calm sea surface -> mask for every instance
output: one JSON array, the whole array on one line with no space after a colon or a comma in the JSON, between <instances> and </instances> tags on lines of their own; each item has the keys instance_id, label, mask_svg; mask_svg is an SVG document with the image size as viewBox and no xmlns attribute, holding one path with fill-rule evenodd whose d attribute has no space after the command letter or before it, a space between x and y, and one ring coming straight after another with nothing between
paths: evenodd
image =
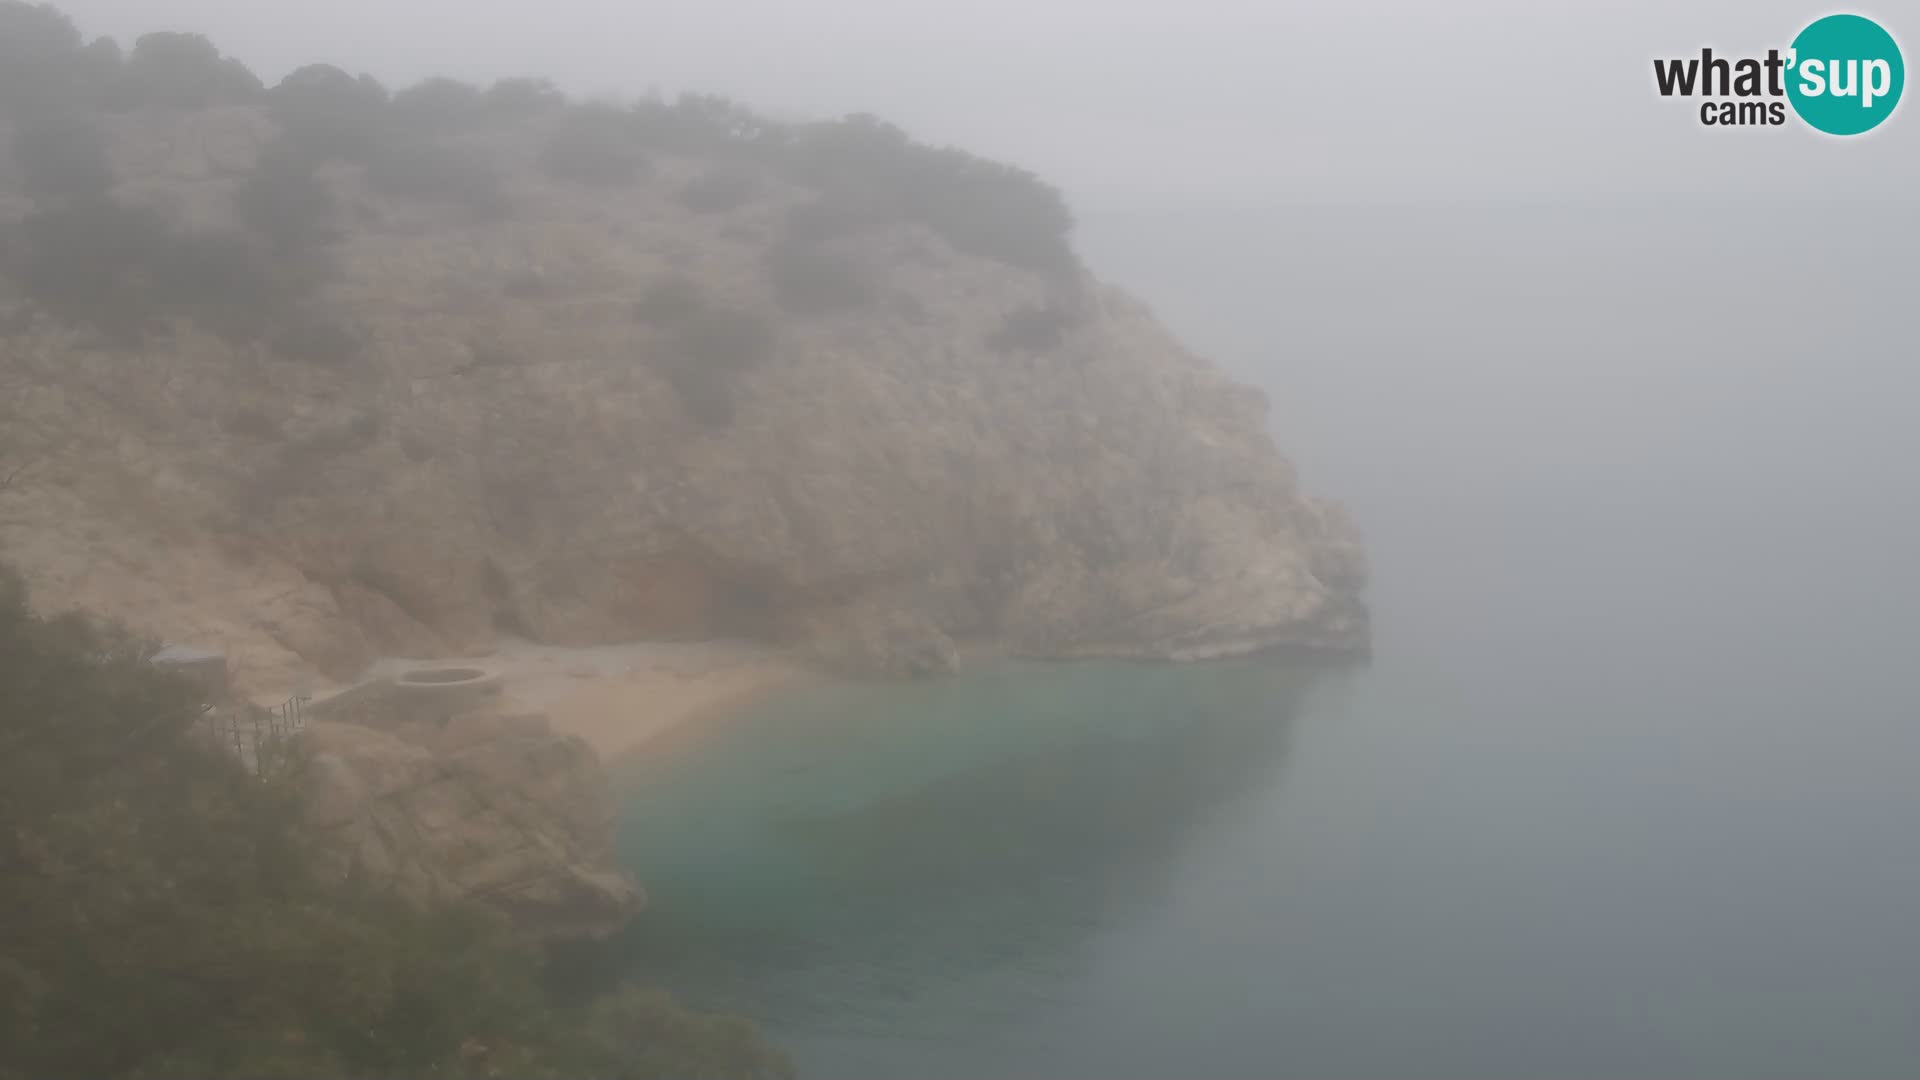
<instances>
[{"instance_id":1,"label":"calm sea surface","mask_svg":"<svg viewBox=\"0 0 1920 1080\"><path fill-rule=\"evenodd\" d=\"M1920 1074L1920 430L1913 208L1558 207L1300 208L1239 216L1154 214L1091 219L1081 245L1100 271L1143 296L1197 348L1272 393L1275 432L1313 489L1345 498L1366 530L1376 565L1377 660L1364 669L1313 673L1272 664L1008 666L928 685L814 688L707 733L648 764L624 810L622 848L656 901L642 928L613 946L624 963L696 1001L753 1015L812 1077L1909 1077Z\"/></svg>"}]
</instances>

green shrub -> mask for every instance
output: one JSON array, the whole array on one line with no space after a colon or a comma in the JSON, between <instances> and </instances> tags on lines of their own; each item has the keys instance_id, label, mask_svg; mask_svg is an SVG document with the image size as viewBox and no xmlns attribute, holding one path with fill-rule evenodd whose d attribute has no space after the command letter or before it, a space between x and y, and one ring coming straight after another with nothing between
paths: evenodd
<instances>
[{"instance_id":1,"label":"green shrub","mask_svg":"<svg viewBox=\"0 0 1920 1080\"><path fill-rule=\"evenodd\" d=\"M881 220L872 208L844 198L822 197L791 207L786 214L783 235L788 242L804 245L817 245L853 235L876 224Z\"/></svg>"},{"instance_id":2,"label":"green shrub","mask_svg":"<svg viewBox=\"0 0 1920 1080\"><path fill-rule=\"evenodd\" d=\"M250 229L267 239L277 252L286 255L310 251L326 244L334 236L337 208L333 193L315 174L315 160L284 143L278 143L263 152L255 168L235 191L236 208L241 221Z\"/></svg>"},{"instance_id":3,"label":"green shrub","mask_svg":"<svg viewBox=\"0 0 1920 1080\"><path fill-rule=\"evenodd\" d=\"M475 153L430 142L392 142L372 153L366 163L366 181L374 190L397 197L456 204L488 215L501 212L507 199L499 173L490 161Z\"/></svg>"},{"instance_id":4,"label":"green shrub","mask_svg":"<svg viewBox=\"0 0 1920 1080\"><path fill-rule=\"evenodd\" d=\"M93 325L121 341L138 341L153 315L153 304L146 285L169 231L156 213L144 208L129 208L104 198L76 200L32 213L19 224L14 245L17 275L23 291L45 309L71 321Z\"/></svg>"},{"instance_id":5,"label":"green shrub","mask_svg":"<svg viewBox=\"0 0 1920 1080\"><path fill-rule=\"evenodd\" d=\"M539 953L509 936L496 917L461 904L422 910L358 887L316 878L303 816L298 754L278 757L258 776L196 734L202 693L143 661L149 648L124 633L72 616L44 620L30 614L19 579L0 570L0 865L0 1077L178 1078L221 1077L615 1077L631 1080L692 1076L745 1080L791 1076L791 1067L741 1021L687 1012L657 993L625 992L566 1007L548 996Z\"/></svg>"},{"instance_id":6,"label":"green shrub","mask_svg":"<svg viewBox=\"0 0 1920 1080\"><path fill-rule=\"evenodd\" d=\"M549 138L541 159L546 173L557 179L582 185L611 187L632 184L648 164L636 143L633 129L622 111L601 106L574 107Z\"/></svg>"},{"instance_id":7,"label":"green shrub","mask_svg":"<svg viewBox=\"0 0 1920 1080\"><path fill-rule=\"evenodd\" d=\"M1072 217L1059 193L1022 170L949 150L937 152L948 168L932 170L932 176L909 188L907 196L910 217L925 222L959 251L1002 261L1019 267L1053 273L1068 273L1078 265L1070 246Z\"/></svg>"},{"instance_id":8,"label":"green shrub","mask_svg":"<svg viewBox=\"0 0 1920 1080\"><path fill-rule=\"evenodd\" d=\"M234 336L251 336L260 332L270 320L279 297L280 274L283 268L254 236L231 228L169 229L160 235L158 248L149 255L152 294L163 311L186 315L207 328Z\"/></svg>"},{"instance_id":9,"label":"green shrub","mask_svg":"<svg viewBox=\"0 0 1920 1080\"><path fill-rule=\"evenodd\" d=\"M269 95L270 111L281 127L286 144L294 154L311 162L339 159L364 164L368 185L383 193L404 198L450 202L490 213L500 211L504 202L503 186L494 165L476 154L431 141L432 132L461 126L480 117L481 99L478 90L450 80L432 79L390 98L380 83L366 76L356 78L330 65L310 65L292 73Z\"/></svg>"},{"instance_id":10,"label":"green shrub","mask_svg":"<svg viewBox=\"0 0 1920 1080\"><path fill-rule=\"evenodd\" d=\"M635 103L632 107L570 106L552 84L532 79L501 80L484 92L448 79L431 79L392 97L374 80L320 64L294 71L266 97L288 141L317 160L342 159L378 167L398 188L439 197L454 189L431 156L409 154L408 142L499 118L565 110L540 155L545 170L556 179L592 186L624 186L644 175L650 150L705 157L720 164L681 191L682 203L698 212L722 212L744 205L758 191L757 177L769 174L816 189L824 206L861 208L859 215L827 224L852 228L891 222L920 222L960 251L1051 274L1066 275L1078 266L1070 244L1073 219L1059 193L1027 172L955 150L918 144L897 128L864 114L826 123L782 124L722 97L693 95ZM154 34L143 37L123 64L109 40L81 50L81 38L70 22L50 8L0 0L0 96L14 113L97 104L110 96L122 105L153 103L188 108L258 96L258 81L197 34ZM486 198L486 183L461 186L458 199Z\"/></svg>"},{"instance_id":11,"label":"green shrub","mask_svg":"<svg viewBox=\"0 0 1920 1080\"><path fill-rule=\"evenodd\" d=\"M100 199L113 188L116 179L100 133L93 124L77 116L68 115L28 123L17 129L12 140L13 153L23 178L23 190L37 199Z\"/></svg>"},{"instance_id":12,"label":"green shrub","mask_svg":"<svg viewBox=\"0 0 1920 1080\"><path fill-rule=\"evenodd\" d=\"M74 200L31 214L17 231L17 271L22 289L45 309L75 322L93 325L128 345L137 342L158 318L182 315L211 330L232 336L252 336L261 332L284 302L306 284L295 276L296 265L273 257L264 244L249 234L227 229L172 229L151 209L124 206L108 198Z\"/></svg>"},{"instance_id":13,"label":"green shrub","mask_svg":"<svg viewBox=\"0 0 1920 1080\"><path fill-rule=\"evenodd\" d=\"M643 100L629 110L631 125L643 146L711 157L757 157L773 162L790 138L791 130L785 125L771 121L743 105L717 95L685 94L673 101Z\"/></svg>"},{"instance_id":14,"label":"green shrub","mask_svg":"<svg viewBox=\"0 0 1920 1080\"><path fill-rule=\"evenodd\" d=\"M982 159L955 149L938 149L913 142L903 131L870 116L858 115L839 121L808 126L801 133L792 155L796 172L822 190L891 218L922 222L959 250L1027 268L1053 272L1069 271L1076 263L1070 247L1072 217L1059 193L1023 170Z\"/></svg>"},{"instance_id":15,"label":"green shrub","mask_svg":"<svg viewBox=\"0 0 1920 1080\"><path fill-rule=\"evenodd\" d=\"M673 102L645 101L632 109L632 125L642 145L743 163L788 177L820 192L820 205L838 211L857 206L860 212L822 224L854 228L891 221L918 221L943 237L954 249L1049 273L1066 273L1078 265L1069 243L1074 220L1059 192L1027 172L962 152L919 144L896 127L864 114L829 122L785 126L720 97L685 96Z\"/></svg>"},{"instance_id":16,"label":"green shrub","mask_svg":"<svg viewBox=\"0 0 1920 1080\"><path fill-rule=\"evenodd\" d=\"M485 117L487 103L479 89L453 79L435 77L395 93L392 97L389 110L392 121L405 132L429 135L450 133L471 127Z\"/></svg>"},{"instance_id":17,"label":"green shrub","mask_svg":"<svg viewBox=\"0 0 1920 1080\"><path fill-rule=\"evenodd\" d=\"M50 107L70 108L83 91L76 62L83 39L71 20L50 4L33 4L12 0L0 0L0 98L9 108L23 114Z\"/></svg>"},{"instance_id":18,"label":"green shrub","mask_svg":"<svg viewBox=\"0 0 1920 1080\"><path fill-rule=\"evenodd\" d=\"M296 808L283 787L260 784L192 737L198 699L192 688L143 664L141 643L73 617L43 621L28 614L18 578L0 574L0 804L0 910L0 963L28 993L0 996L0 1022L25 1038L0 1039L0 1076L122 1076L158 1054L188 1045L224 1020L214 1002L250 982L234 953L247 953L256 929L245 922L262 904L291 900L301 872L297 850L283 842ZM254 990L284 999L287 991L257 985Z\"/></svg>"},{"instance_id":19,"label":"green shrub","mask_svg":"<svg viewBox=\"0 0 1920 1080\"><path fill-rule=\"evenodd\" d=\"M498 80L485 92L483 104L487 111L497 116L517 118L559 109L567 104L566 96L548 79L517 77Z\"/></svg>"},{"instance_id":20,"label":"green shrub","mask_svg":"<svg viewBox=\"0 0 1920 1080\"><path fill-rule=\"evenodd\" d=\"M710 427L725 427L735 416L735 385L743 374L773 358L778 340L770 324L758 314L744 310L706 308L681 323L671 344L666 376L686 410L699 422Z\"/></svg>"},{"instance_id":21,"label":"green shrub","mask_svg":"<svg viewBox=\"0 0 1920 1080\"><path fill-rule=\"evenodd\" d=\"M722 166L707 170L687 184L680 192L679 199L682 205L697 212L712 213L733 211L751 201L761 188L759 177L746 169Z\"/></svg>"},{"instance_id":22,"label":"green shrub","mask_svg":"<svg viewBox=\"0 0 1920 1080\"><path fill-rule=\"evenodd\" d=\"M76 79L83 90L83 101L105 107L114 105L124 84L125 56L119 44L112 38L102 37L96 39L81 49L74 59Z\"/></svg>"},{"instance_id":23,"label":"green shrub","mask_svg":"<svg viewBox=\"0 0 1920 1080\"><path fill-rule=\"evenodd\" d=\"M126 93L136 102L187 110L202 109L214 104L251 100L263 90L260 80L235 59L224 59L210 41L199 34L160 32L140 36L126 61L122 75Z\"/></svg>"},{"instance_id":24,"label":"green shrub","mask_svg":"<svg viewBox=\"0 0 1920 1080\"><path fill-rule=\"evenodd\" d=\"M389 97L384 87L368 76L354 77L331 65L317 64L303 67L290 74L268 94L269 109L289 143L317 160L334 158L362 162L387 143L386 120Z\"/></svg>"},{"instance_id":25,"label":"green shrub","mask_svg":"<svg viewBox=\"0 0 1920 1080\"><path fill-rule=\"evenodd\" d=\"M872 299L876 287L867 268L855 255L827 243L805 243L786 237L769 248L764 261L764 270L782 307L795 313L812 314L861 307Z\"/></svg>"},{"instance_id":26,"label":"green shrub","mask_svg":"<svg viewBox=\"0 0 1920 1080\"><path fill-rule=\"evenodd\" d=\"M1018 351L1043 352L1059 347L1078 318L1074 310L1062 303L1027 304L1007 314L1000 327L986 337L985 343L990 349L1005 353Z\"/></svg>"}]
</instances>

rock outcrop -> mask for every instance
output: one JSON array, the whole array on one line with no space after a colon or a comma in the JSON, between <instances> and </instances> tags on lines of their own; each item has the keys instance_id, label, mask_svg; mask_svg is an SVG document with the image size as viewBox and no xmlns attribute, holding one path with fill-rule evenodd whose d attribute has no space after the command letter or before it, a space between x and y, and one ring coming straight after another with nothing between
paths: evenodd
<instances>
[{"instance_id":1,"label":"rock outcrop","mask_svg":"<svg viewBox=\"0 0 1920 1080\"><path fill-rule=\"evenodd\" d=\"M355 878L422 903L468 898L499 910L532 936L551 939L605 936L623 925L644 904L644 893L614 864L613 809L606 777L593 750L577 738L556 735L542 715L504 712L495 696L426 695L381 682L362 687L320 709L300 738L306 772L308 822L315 832L324 869L339 878Z\"/></svg>"},{"instance_id":2,"label":"rock outcrop","mask_svg":"<svg viewBox=\"0 0 1920 1080\"><path fill-rule=\"evenodd\" d=\"M768 176L731 209L690 209L683 194L712 163L666 152L630 187L568 185L541 172L537 132L472 134L463 147L497 164L505 209L463 210L378 189L353 165L328 165L319 176L345 213L315 305L348 327L309 330L353 355L320 363L286 340L219 334L184 316L154 327L136 346L49 311L0 279L0 476L21 469L0 496L0 556L22 568L42 605L88 607L162 638L214 645L233 657L241 684L271 691L317 675L346 680L379 654L435 658L483 648L502 629L558 645L726 633L789 639L852 671L936 672L953 666L955 640L993 640L1030 655L1201 658L1278 647L1364 649L1364 555L1343 513L1304 494L1268 434L1266 399L1183 350L1140 304L1076 271L1039 272L965 253L923 226L893 223L836 242L836 265L867 269L871 288L857 303L797 310L769 282L766 264L805 188ZM274 132L261 109L231 108L114 120L115 197L206 229L234 220L235 190ZM686 383L686 335L648 299L663 282L694 282L710 304L772 324L765 356L736 375L722 416ZM452 766L393 752L393 769L414 781ZM12 191L0 201L0 219L18 220L36 204ZM393 742L361 735L351 748L379 758Z\"/></svg>"}]
</instances>

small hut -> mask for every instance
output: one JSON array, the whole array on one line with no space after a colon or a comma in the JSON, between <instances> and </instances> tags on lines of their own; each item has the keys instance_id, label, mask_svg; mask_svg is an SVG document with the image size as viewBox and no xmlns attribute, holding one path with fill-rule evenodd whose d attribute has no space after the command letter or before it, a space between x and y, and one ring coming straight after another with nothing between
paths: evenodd
<instances>
[{"instance_id":1,"label":"small hut","mask_svg":"<svg viewBox=\"0 0 1920 1080\"><path fill-rule=\"evenodd\" d=\"M191 646L174 644L164 646L149 659L152 664L161 669L178 672L202 688L208 704L226 703L230 696L227 661L224 654Z\"/></svg>"}]
</instances>

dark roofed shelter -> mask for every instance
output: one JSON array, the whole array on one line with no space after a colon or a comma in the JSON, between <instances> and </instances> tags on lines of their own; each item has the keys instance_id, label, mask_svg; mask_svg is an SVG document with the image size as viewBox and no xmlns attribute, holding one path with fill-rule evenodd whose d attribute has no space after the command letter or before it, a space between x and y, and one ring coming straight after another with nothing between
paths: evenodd
<instances>
[{"instance_id":1,"label":"dark roofed shelter","mask_svg":"<svg viewBox=\"0 0 1920 1080\"><path fill-rule=\"evenodd\" d=\"M222 653L186 645L170 644L163 647L150 658L150 662L157 667L181 673L203 688L209 704L226 701L230 693L226 656Z\"/></svg>"}]
</instances>

